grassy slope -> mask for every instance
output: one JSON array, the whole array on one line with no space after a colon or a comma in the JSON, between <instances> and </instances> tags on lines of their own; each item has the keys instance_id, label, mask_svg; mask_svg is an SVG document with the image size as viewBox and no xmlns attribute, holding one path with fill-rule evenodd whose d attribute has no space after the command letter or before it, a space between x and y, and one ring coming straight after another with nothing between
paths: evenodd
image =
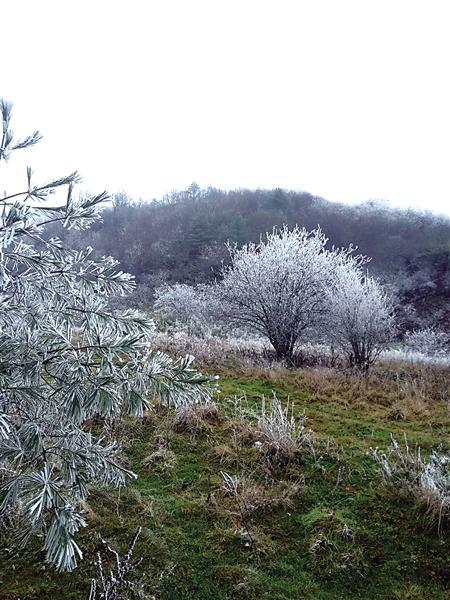
<instances>
[{"instance_id":1,"label":"grassy slope","mask_svg":"<svg viewBox=\"0 0 450 600\"><path fill-rule=\"evenodd\" d=\"M338 385L330 385L326 378L317 383L299 373L226 371L221 374L221 398L245 394L249 402L255 403L275 390L281 399L289 397L307 414L309 425L323 442L331 435L336 442L314 459L307 456L299 467L306 483L292 510L273 510L255 518L251 527L258 542L256 551L247 547L235 534L238 524L235 506L220 490L220 469L247 475L261 481L254 448L243 448L239 466L222 466L214 455L213 448L230 442L230 420L226 419L198 435L168 433L171 415L163 411L143 422L127 424L122 432L127 443L126 455L130 465L140 476L119 494L98 490L90 503L90 527L79 537L87 558L75 573L58 575L40 562L41 555L36 545L30 545L20 557L3 550L0 568L0 598L30 600L37 598L73 599L87 597L96 530L114 544L124 547L138 524L144 527L136 552L144 555L145 580L159 599L196 598L218 600L230 598L310 599L448 599L450 537L439 538L409 501L398 497L381 486L367 450L374 446L388 447L390 431L399 438L406 432L409 440L428 449L440 443L448 444L450 424L448 409L442 403L427 407L426 415L412 416L400 421L392 420L390 402L383 402L383 390L365 390L362 383L340 381ZM177 462L170 472L161 472L143 467L141 461L153 451L155 435L166 435ZM324 534L335 544L312 558L310 545ZM353 541L346 541L336 533L346 523L356 535ZM350 569L339 569L339 564L350 564ZM337 486L339 468L344 475ZM223 411L227 412L226 403L219 399ZM381 396L373 402L373 394Z\"/></svg>"}]
</instances>

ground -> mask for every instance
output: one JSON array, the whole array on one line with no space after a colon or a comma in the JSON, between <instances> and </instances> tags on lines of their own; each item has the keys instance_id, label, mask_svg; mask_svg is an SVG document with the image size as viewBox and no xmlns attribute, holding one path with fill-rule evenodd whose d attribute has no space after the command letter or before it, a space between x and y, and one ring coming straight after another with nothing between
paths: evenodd
<instances>
[{"instance_id":1,"label":"ground","mask_svg":"<svg viewBox=\"0 0 450 600\"><path fill-rule=\"evenodd\" d=\"M215 396L219 412L190 427L173 426L174 410L161 407L141 420L129 420L118 425L115 433L122 441L127 464L139 477L120 491L98 490L93 493L86 508L90 524L78 538L86 556L78 569L71 574L57 574L50 566L43 566L39 543L33 542L18 556L4 539L0 569L0 599L75 599L88 597L98 533L123 551L139 524L143 529L135 550L144 560L138 569L149 595L164 599L191 599L222 600L234 598L267 599L382 599L413 600L449 598L450 590L450 541L448 529L439 534L413 500L382 484L370 448L388 448L391 433L400 440L406 434L410 445L419 444L426 451L441 444L449 446L450 417L442 380L449 376L443 371L433 374L433 382L419 385L417 377L388 367L367 380L322 369L288 371L281 369L220 370L220 392ZM274 391L284 403L289 398L298 414L304 412L315 439L315 453L305 452L295 463L272 470L260 458L249 427L241 424L231 399L242 398L238 407L259 406L263 396L270 399ZM258 507L250 516L244 516L238 502L223 490L222 470L247 484L250 500Z\"/></svg>"}]
</instances>

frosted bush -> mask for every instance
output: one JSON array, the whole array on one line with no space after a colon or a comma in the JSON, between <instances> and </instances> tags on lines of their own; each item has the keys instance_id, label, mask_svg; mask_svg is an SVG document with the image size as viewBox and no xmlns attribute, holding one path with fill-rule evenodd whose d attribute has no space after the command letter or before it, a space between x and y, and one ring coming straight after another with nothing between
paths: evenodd
<instances>
[{"instance_id":1,"label":"frosted bush","mask_svg":"<svg viewBox=\"0 0 450 600\"><path fill-rule=\"evenodd\" d=\"M340 349L347 357L350 365L367 370L392 340L395 333L395 323L392 303L378 282L373 278L362 273L360 268L355 267L348 262L338 269L335 284L327 290L330 308L326 325L326 337L334 346Z\"/></svg>"},{"instance_id":2,"label":"frosted bush","mask_svg":"<svg viewBox=\"0 0 450 600\"><path fill-rule=\"evenodd\" d=\"M446 366L450 366L450 353L446 354L444 353L431 355L405 348L391 348L384 351L381 355L383 359L397 361L406 362L419 365L421 364L425 365Z\"/></svg>"},{"instance_id":3,"label":"frosted bush","mask_svg":"<svg viewBox=\"0 0 450 600\"><path fill-rule=\"evenodd\" d=\"M446 354L450 354L450 338L447 333L433 328L426 328L409 332L405 337L405 346L407 351L420 353L427 356L445 356Z\"/></svg>"},{"instance_id":4,"label":"frosted bush","mask_svg":"<svg viewBox=\"0 0 450 600\"><path fill-rule=\"evenodd\" d=\"M163 285L155 290L155 299L154 308L166 319L187 325L188 332L192 331L199 335L205 336L212 332L219 334L225 329L225 323L221 318L221 306L216 297L213 286L202 285L194 286L177 283L173 285Z\"/></svg>"},{"instance_id":5,"label":"frosted bush","mask_svg":"<svg viewBox=\"0 0 450 600\"><path fill-rule=\"evenodd\" d=\"M342 249L327 249L328 240L319 228L310 232L297 227L291 230L284 227L265 236L259 244L249 243L240 248L229 245L231 265L224 268L222 274L223 280L217 287L217 294L222 302L225 316L232 323L238 324L267 339L273 347L278 360L291 361L295 350L299 343L306 340L308 331L317 327L324 321L329 309L327 291L333 287L337 269L343 269L344 265L352 265L355 269L366 262L365 257L352 255L353 247Z\"/></svg>"}]
</instances>

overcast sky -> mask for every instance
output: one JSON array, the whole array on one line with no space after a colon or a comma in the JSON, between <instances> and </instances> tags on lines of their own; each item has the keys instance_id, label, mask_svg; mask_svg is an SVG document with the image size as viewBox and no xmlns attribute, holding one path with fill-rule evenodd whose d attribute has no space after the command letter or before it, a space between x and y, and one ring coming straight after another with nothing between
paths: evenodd
<instances>
[{"instance_id":1,"label":"overcast sky","mask_svg":"<svg viewBox=\"0 0 450 600\"><path fill-rule=\"evenodd\" d=\"M15 103L15 128L19 134L38 127L45 140L0 172L0 187L11 191L23 163L32 165L42 180L76 169L84 176L83 188L93 191L126 191L136 198L149 199L196 182L202 186L233 187L280 187L305 190L334 201L357 202L378 198L403 206L417 206L450 214L450 34L450 2L446 0L307 0L121 0L37 0L0 1L1 42L0 67L0 95Z\"/></svg>"}]
</instances>

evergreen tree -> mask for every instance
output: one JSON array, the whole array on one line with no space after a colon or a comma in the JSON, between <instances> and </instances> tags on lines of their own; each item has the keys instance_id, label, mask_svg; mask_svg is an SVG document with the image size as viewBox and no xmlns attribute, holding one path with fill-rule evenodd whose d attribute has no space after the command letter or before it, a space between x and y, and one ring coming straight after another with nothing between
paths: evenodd
<instances>
[{"instance_id":1,"label":"evergreen tree","mask_svg":"<svg viewBox=\"0 0 450 600\"><path fill-rule=\"evenodd\" d=\"M91 248L76 251L66 248L58 238L46 239L42 233L46 225L59 222L69 229L84 229L99 219L98 206L107 199L106 193L77 199L72 191L79 178L76 172L42 185L35 185L29 168L26 185L21 191L4 195L0 202L3 211L0 220L0 517L14 516L18 544L24 544L34 533L43 535L46 560L61 570L73 570L82 554L74 536L86 523L82 507L92 485L123 485L133 474L120 464L117 444L103 436L98 437L90 430L93 417L116 417L124 413L140 417L153 401L160 400L175 404L192 401L208 394L204 379L191 368L191 357L175 360L151 350L152 322L134 310L114 315L108 308L108 296L129 293L134 287L133 278L117 269L117 262L109 257L94 258ZM11 105L0 100L2 127L0 160L6 161L13 151L33 146L41 139L38 132L16 141L10 127ZM48 204L44 201L66 190L65 201Z\"/></svg>"}]
</instances>

